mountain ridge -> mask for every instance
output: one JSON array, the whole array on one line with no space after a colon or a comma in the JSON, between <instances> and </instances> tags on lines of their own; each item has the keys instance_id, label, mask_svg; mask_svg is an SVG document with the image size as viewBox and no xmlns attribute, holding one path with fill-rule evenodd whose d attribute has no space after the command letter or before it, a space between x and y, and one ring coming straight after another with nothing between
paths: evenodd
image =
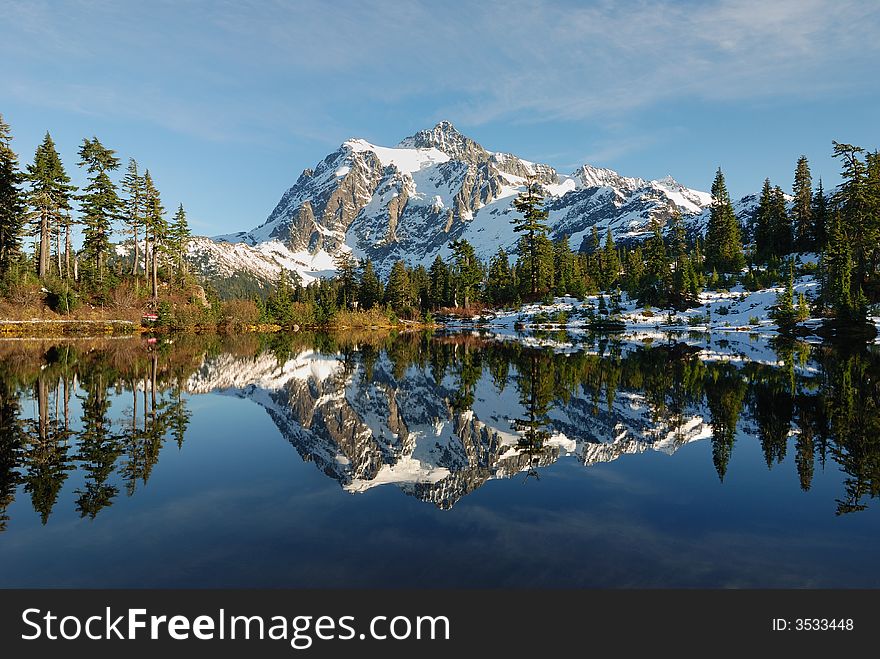
<instances>
[{"instance_id":1,"label":"mountain ridge","mask_svg":"<svg viewBox=\"0 0 880 659\"><path fill-rule=\"evenodd\" d=\"M616 242L635 242L649 235L656 220L662 227L675 212L681 213L689 232L704 233L712 197L709 193L685 187L670 175L654 180L622 175L611 169L585 164L570 174L560 175L552 166L529 161L509 153L491 151L458 131L450 121L442 121L429 129L420 130L389 148L351 137L312 168L306 168L283 195L265 221L251 230L217 236L190 244L190 260L203 262L220 261L214 270L249 270L248 255L253 259L252 275L267 282L283 268L298 271L305 282L332 273L334 256L349 251L361 260L371 259L379 272L386 275L396 260L428 266L435 257L449 258L449 242L462 237L472 242L478 256L486 261L501 247L515 254L517 237L510 222L517 214L511 204L529 176L535 177L545 190L551 238L567 236L573 249L585 249L594 227L603 235L609 228ZM754 195L749 195L734 205L739 218L748 222L753 211Z\"/></svg>"}]
</instances>

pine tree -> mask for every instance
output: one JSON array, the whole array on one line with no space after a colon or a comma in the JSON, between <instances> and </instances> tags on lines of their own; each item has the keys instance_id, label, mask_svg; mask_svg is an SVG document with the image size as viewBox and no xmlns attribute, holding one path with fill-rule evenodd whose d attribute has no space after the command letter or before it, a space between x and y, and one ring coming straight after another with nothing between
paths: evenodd
<instances>
[{"instance_id":1,"label":"pine tree","mask_svg":"<svg viewBox=\"0 0 880 659\"><path fill-rule=\"evenodd\" d=\"M511 221L514 226L514 231L523 234L520 244L520 260L528 273L529 281L529 292L533 295L539 294L542 287L542 261L546 259L546 247L543 243L549 242L546 235L548 230L546 222L549 214L543 205L543 192L540 185L534 177L530 176L526 179L526 188L513 202L514 207L522 216Z\"/></svg>"},{"instance_id":2,"label":"pine tree","mask_svg":"<svg viewBox=\"0 0 880 659\"><path fill-rule=\"evenodd\" d=\"M795 240L795 246L798 251L812 251L815 247L815 236L812 213L812 180L807 157L803 154L797 162L793 188L794 201L792 209L792 221L794 226Z\"/></svg>"},{"instance_id":3,"label":"pine tree","mask_svg":"<svg viewBox=\"0 0 880 659\"><path fill-rule=\"evenodd\" d=\"M784 193L780 187L775 186L772 194L771 211L771 218L773 233L774 255L781 258L786 256L792 252L792 229L791 218L787 212Z\"/></svg>"},{"instance_id":4,"label":"pine tree","mask_svg":"<svg viewBox=\"0 0 880 659\"><path fill-rule=\"evenodd\" d=\"M371 260L367 259L363 265L358 288L358 296L359 306L363 309L371 309L381 302L384 294L382 284L375 272L374 267Z\"/></svg>"},{"instance_id":5,"label":"pine tree","mask_svg":"<svg viewBox=\"0 0 880 659\"><path fill-rule=\"evenodd\" d=\"M106 172L119 168L120 161L115 155L115 151L104 147L95 136L92 140L85 138L78 152L80 159L80 166L85 166L91 177L83 195L79 197L82 205L83 243L83 252L93 260L98 279L102 281L105 256L110 251L109 238L112 231L112 223L120 217L121 204L115 186Z\"/></svg>"},{"instance_id":6,"label":"pine tree","mask_svg":"<svg viewBox=\"0 0 880 659\"><path fill-rule=\"evenodd\" d=\"M669 298L668 293L671 281L671 274L666 250L659 223L654 222L653 236L647 241L645 248L645 271L639 286L639 303L644 304L650 304L662 307L666 305Z\"/></svg>"},{"instance_id":7,"label":"pine tree","mask_svg":"<svg viewBox=\"0 0 880 659\"><path fill-rule=\"evenodd\" d=\"M822 180L820 179L818 188L813 198L812 214L813 220L815 244L816 250L821 252L825 247L827 240L827 230L828 220L827 199L825 195Z\"/></svg>"},{"instance_id":8,"label":"pine tree","mask_svg":"<svg viewBox=\"0 0 880 659\"><path fill-rule=\"evenodd\" d=\"M404 262L400 260L393 264L385 292L385 300L395 311L401 312L412 306L412 291L409 276Z\"/></svg>"},{"instance_id":9,"label":"pine tree","mask_svg":"<svg viewBox=\"0 0 880 659\"><path fill-rule=\"evenodd\" d=\"M509 257L503 248L499 248L498 252L491 259L488 271L486 287L486 296L489 301L497 305L502 305L512 302L514 297L513 276L509 261Z\"/></svg>"},{"instance_id":10,"label":"pine tree","mask_svg":"<svg viewBox=\"0 0 880 659\"><path fill-rule=\"evenodd\" d=\"M569 237L566 235L562 235L553 242L553 261L554 269L553 284L557 295L565 295L572 292L575 282L576 277L575 270L575 257L569 245Z\"/></svg>"},{"instance_id":11,"label":"pine tree","mask_svg":"<svg viewBox=\"0 0 880 659\"><path fill-rule=\"evenodd\" d=\"M453 253L453 260L452 277L457 295L462 295L464 309L469 307L471 302L477 297L483 277L483 267L476 255L472 246L465 238L450 242L450 247Z\"/></svg>"},{"instance_id":12,"label":"pine tree","mask_svg":"<svg viewBox=\"0 0 880 659\"><path fill-rule=\"evenodd\" d=\"M705 268L711 267L726 272L737 272L744 266L744 260L739 223L734 213L720 166L717 171L711 190L713 199L707 230L705 249Z\"/></svg>"},{"instance_id":13,"label":"pine tree","mask_svg":"<svg viewBox=\"0 0 880 659\"><path fill-rule=\"evenodd\" d=\"M341 252L334 257L334 264L337 271L336 279L339 285L338 296L338 305L345 309L351 308L357 299L357 290L358 286L357 275L358 264L357 260L351 252Z\"/></svg>"},{"instance_id":14,"label":"pine tree","mask_svg":"<svg viewBox=\"0 0 880 659\"><path fill-rule=\"evenodd\" d=\"M672 215L670 227L671 241L670 254L674 268L671 287L670 301L673 307L682 310L688 308L696 301L698 293L698 284L688 252L686 234L680 213L676 212Z\"/></svg>"},{"instance_id":15,"label":"pine tree","mask_svg":"<svg viewBox=\"0 0 880 659\"><path fill-rule=\"evenodd\" d=\"M175 264L175 272L178 279L182 280L186 273L186 262L185 258L187 253L191 234L183 205L179 203L179 207L173 219L168 232L168 238L169 248L173 256Z\"/></svg>"},{"instance_id":16,"label":"pine tree","mask_svg":"<svg viewBox=\"0 0 880 659\"><path fill-rule=\"evenodd\" d=\"M144 259L145 271L149 276L151 284L151 295L154 301L158 299L158 253L163 248L167 235L167 222L164 216L165 210L162 205L159 193L154 184L148 169L144 174L145 224L145 252Z\"/></svg>"},{"instance_id":17,"label":"pine tree","mask_svg":"<svg viewBox=\"0 0 880 659\"><path fill-rule=\"evenodd\" d=\"M24 202L21 186L25 178L19 168L17 155L12 151L10 126L4 122L2 114L0 114L0 276L5 276L20 252L22 235L24 227Z\"/></svg>"},{"instance_id":18,"label":"pine tree","mask_svg":"<svg viewBox=\"0 0 880 659\"><path fill-rule=\"evenodd\" d=\"M601 263L600 272L601 276L600 285L603 290L610 290L616 285L620 270L620 261L615 244L614 244L610 226L607 231L604 247L601 254Z\"/></svg>"},{"instance_id":19,"label":"pine tree","mask_svg":"<svg viewBox=\"0 0 880 659\"><path fill-rule=\"evenodd\" d=\"M446 306L450 303L450 275L448 266L439 255L436 257L429 270L429 297L430 305L434 308Z\"/></svg>"},{"instance_id":20,"label":"pine tree","mask_svg":"<svg viewBox=\"0 0 880 659\"><path fill-rule=\"evenodd\" d=\"M121 187L125 195L123 217L128 233L132 234L133 248L133 261L131 275L137 275L140 261L139 246L139 232L145 221L145 202L143 177L139 175L137 162L132 158L129 162L126 174L122 181Z\"/></svg>"},{"instance_id":21,"label":"pine tree","mask_svg":"<svg viewBox=\"0 0 880 659\"><path fill-rule=\"evenodd\" d=\"M637 246L626 253L624 268L624 288L632 298L639 295L641 283L644 276L644 259L641 247Z\"/></svg>"},{"instance_id":22,"label":"pine tree","mask_svg":"<svg viewBox=\"0 0 880 659\"><path fill-rule=\"evenodd\" d=\"M27 166L27 179L30 188L27 195L27 201L31 211L29 215L35 227L34 232L38 237L37 260L38 275L42 278L49 274L51 238L53 229L61 223L63 215L71 210L70 201L71 194L76 188L70 184L70 179L65 171L50 134L47 132L42 143L37 147L33 164Z\"/></svg>"},{"instance_id":23,"label":"pine tree","mask_svg":"<svg viewBox=\"0 0 880 659\"><path fill-rule=\"evenodd\" d=\"M835 214L828 239L828 243L821 256L821 292L823 301L830 306L835 316L840 319L848 319L852 314L852 276L853 262L849 239L844 229L840 212Z\"/></svg>"},{"instance_id":24,"label":"pine tree","mask_svg":"<svg viewBox=\"0 0 880 659\"><path fill-rule=\"evenodd\" d=\"M867 174L865 164L859 156L865 149L851 145L834 142L834 157L842 160L841 184L834 196L834 206L841 214L846 227L846 232L851 240L855 265L854 278L854 287L862 288L868 275L869 265L874 261L874 252L880 235L879 218L869 217L866 183Z\"/></svg>"},{"instance_id":25,"label":"pine tree","mask_svg":"<svg viewBox=\"0 0 880 659\"><path fill-rule=\"evenodd\" d=\"M773 200L770 179L766 178L764 182L758 207L755 213L753 236L755 244L755 256L758 262L765 263L775 254L773 218Z\"/></svg>"}]
</instances>

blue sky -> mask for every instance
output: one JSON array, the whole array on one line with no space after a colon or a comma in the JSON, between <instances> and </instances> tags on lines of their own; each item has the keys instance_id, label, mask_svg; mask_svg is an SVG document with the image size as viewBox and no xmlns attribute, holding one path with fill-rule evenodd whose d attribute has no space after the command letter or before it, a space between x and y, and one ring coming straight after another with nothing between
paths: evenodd
<instances>
[{"instance_id":1,"label":"blue sky","mask_svg":"<svg viewBox=\"0 0 880 659\"><path fill-rule=\"evenodd\" d=\"M211 235L253 227L262 222L298 174L354 135L387 146L444 118L491 150L509 151L569 172L584 162L613 168L626 175L656 178L670 173L687 186L708 190L716 167L722 165L734 196L756 191L766 176L789 190L797 156L807 154L815 177L836 185L839 167L830 156L832 140L880 148L877 110L880 106L880 3L872 1L740 0L725 2L379 2L250 0L170 2L0 0L0 111L14 131L14 147L26 164L47 129L51 132L75 181L82 181L75 152L83 137L92 136L151 170L168 209L184 203L196 233Z\"/></svg>"}]
</instances>

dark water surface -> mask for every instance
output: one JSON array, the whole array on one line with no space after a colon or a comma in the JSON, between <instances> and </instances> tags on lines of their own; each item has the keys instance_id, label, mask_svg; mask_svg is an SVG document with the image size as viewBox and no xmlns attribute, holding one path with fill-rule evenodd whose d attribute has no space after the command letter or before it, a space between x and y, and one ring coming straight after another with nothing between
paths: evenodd
<instances>
[{"instance_id":1,"label":"dark water surface","mask_svg":"<svg viewBox=\"0 0 880 659\"><path fill-rule=\"evenodd\" d=\"M849 352L803 344L732 343L715 337L656 337L651 341L553 338L499 341L473 335L296 335L221 337L184 336L152 343L145 340L0 341L0 586L173 587L251 586L384 587L880 587L880 501L880 354L870 347Z\"/></svg>"}]
</instances>

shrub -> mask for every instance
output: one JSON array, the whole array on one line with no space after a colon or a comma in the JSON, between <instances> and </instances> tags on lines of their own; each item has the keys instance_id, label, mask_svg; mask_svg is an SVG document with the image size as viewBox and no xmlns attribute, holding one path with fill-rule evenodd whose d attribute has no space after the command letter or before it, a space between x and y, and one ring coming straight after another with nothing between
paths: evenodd
<instances>
[{"instance_id":1,"label":"shrub","mask_svg":"<svg viewBox=\"0 0 880 659\"><path fill-rule=\"evenodd\" d=\"M47 302L52 310L58 313L68 314L74 311L79 305L79 299L75 292L70 286L59 282L52 287L47 296Z\"/></svg>"},{"instance_id":2,"label":"shrub","mask_svg":"<svg viewBox=\"0 0 880 659\"><path fill-rule=\"evenodd\" d=\"M256 303L252 300L242 300L230 300L222 303L220 315L221 323L230 327L241 327L255 324L259 321L260 315L260 311Z\"/></svg>"},{"instance_id":3,"label":"shrub","mask_svg":"<svg viewBox=\"0 0 880 659\"><path fill-rule=\"evenodd\" d=\"M750 316L748 321L749 325L759 325L760 323L760 319L756 316Z\"/></svg>"},{"instance_id":4,"label":"shrub","mask_svg":"<svg viewBox=\"0 0 880 659\"><path fill-rule=\"evenodd\" d=\"M552 322L559 324L564 325L568 323L568 314L563 310L558 310L552 317Z\"/></svg>"},{"instance_id":5,"label":"shrub","mask_svg":"<svg viewBox=\"0 0 880 659\"><path fill-rule=\"evenodd\" d=\"M709 320L708 316L701 314L697 314L690 317L687 322L689 326L701 326L707 324Z\"/></svg>"}]
</instances>

